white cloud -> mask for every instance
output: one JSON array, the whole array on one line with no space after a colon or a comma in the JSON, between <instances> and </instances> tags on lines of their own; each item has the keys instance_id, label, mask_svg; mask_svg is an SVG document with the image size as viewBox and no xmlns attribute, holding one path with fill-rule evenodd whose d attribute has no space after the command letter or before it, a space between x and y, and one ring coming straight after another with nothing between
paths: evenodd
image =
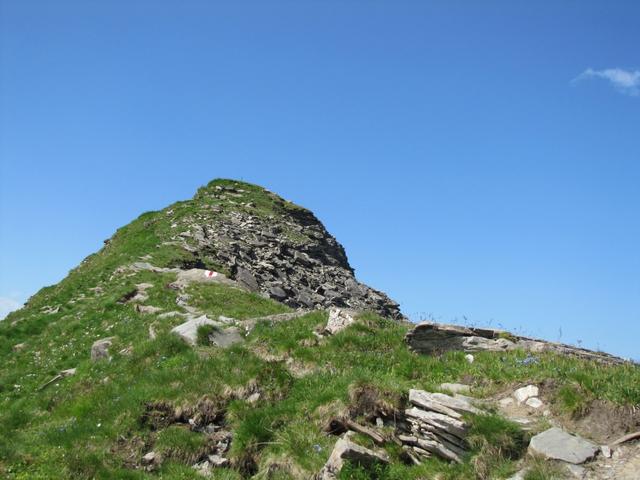
<instances>
[{"instance_id":1,"label":"white cloud","mask_svg":"<svg viewBox=\"0 0 640 480\"><path fill-rule=\"evenodd\" d=\"M634 70L634 71L617 68L599 70L595 70L590 68L586 70L573 80L573 82L591 78L599 78L608 80L619 92L633 96L638 96L640 93L640 70Z\"/></svg>"},{"instance_id":2,"label":"white cloud","mask_svg":"<svg viewBox=\"0 0 640 480\"><path fill-rule=\"evenodd\" d=\"M0 320L4 319L9 313L22 307L22 303L16 299L11 297L4 296L0 296Z\"/></svg>"}]
</instances>

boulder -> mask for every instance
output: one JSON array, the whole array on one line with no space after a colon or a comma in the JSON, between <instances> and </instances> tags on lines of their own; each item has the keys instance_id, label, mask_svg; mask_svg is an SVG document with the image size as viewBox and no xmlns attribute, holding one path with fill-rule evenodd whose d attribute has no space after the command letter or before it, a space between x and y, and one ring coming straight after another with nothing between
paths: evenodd
<instances>
[{"instance_id":1,"label":"boulder","mask_svg":"<svg viewBox=\"0 0 640 480\"><path fill-rule=\"evenodd\" d=\"M328 335L333 335L346 328L355 322L355 312L338 308L331 308L329 311L329 316L327 324L323 332Z\"/></svg>"},{"instance_id":2,"label":"boulder","mask_svg":"<svg viewBox=\"0 0 640 480\"><path fill-rule=\"evenodd\" d=\"M177 274L176 281L171 284L171 287L178 289L184 288L190 284L194 283L215 284L221 284L239 287L238 283L230 279L223 274L222 273L210 270L195 268L185 270L180 270Z\"/></svg>"},{"instance_id":3,"label":"boulder","mask_svg":"<svg viewBox=\"0 0 640 480\"><path fill-rule=\"evenodd\" d=\"M222 323L215 322L206 317L206 314L196 318L192 318L185 322L173 328L170 332L177 334L184 340L191 345L196 345L198 328L205 325L210 325L216 327L221 327Z\"/></svg>"},{"instance_id":4,"label":"boulder","mask_svg":"<svg viewBox=\"0 0 640 480\"><path fill-rule=\"evenodd\" d=\"M379 453L356 444L347 439L342 438L337 441L329 458L321 471L316 477L317 480L333 480L337 479L344 464L345 460L358 465L369 467L377 463L388 463L389 459L386 453Z\"/></svg>"},{"instance_id":5,"label":"boulder","mask_svg":"<svg viewBox=\"0 0 640 480\"><path fill-rule=\"evenodd\" d=\"M398 435L399 440L414 463L421 457L426 458L435 455L447 460L461 463L468 448L465 438L468 432L469 427L463 416L468 413L479 414L484 413L470 403L470 399L461 395L451 396L440 393L432 393L420 390L411 389L409 393L409 402L414 406L404 411L406 423L410 431ZM405 426L401 431L405 432Z\"/></svg>"},{"instance_id":6,"label":"boulder","mask_svg":"<svg viewBox=\"0 0 640 480\"><path fill-rule=\"evenodd\" d=\"M112 345L113 337L109 337L107 338L101 339L94 342L91 348L91 361L110 360L109 349Z\"/></svg>"},{"instance_id":7,"label":"boulder","mask_svg":"<svg viewBox=\"0 0 640 480\"><path fill-rule=\"evenodd\" d=\"M246 288L251 291L259 291L259 286L257 281L254 275L248 270L239 266L236 273L235 278L238 283Z\"/></svg>"},{"instance_id":8,"label":"boulder","mask_svg":"<svg viewBox=\"0 0 640 480\"><path fill-rule=\"evenodd\" d=\"M559 460L574 464L581 464L592 458L597 454L599 447L593 443L578 436L572 435L557 427L553 427L537 435L532 438L529 447L530 452L548 459Z\"/></svg>"},{"instance_id":9,"label":"boulder","mask_svg":"<svg viewBox=\"0 0 640 480\"><path fill-rule=\"evenodd\" d=\"M530 398L539 396L539 390L537 386L533 385L527 385L529 386L522 387L516 390L513 395L516 400L520 403L526 402Z\"/></svg>"}]
</instances>

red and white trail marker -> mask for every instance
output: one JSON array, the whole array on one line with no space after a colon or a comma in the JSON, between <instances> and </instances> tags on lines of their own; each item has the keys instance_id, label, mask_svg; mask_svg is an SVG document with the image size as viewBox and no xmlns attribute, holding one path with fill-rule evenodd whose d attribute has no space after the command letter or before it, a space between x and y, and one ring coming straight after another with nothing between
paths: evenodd
<instances>
[{"instance_id":1,"label":"red and white trail marker","mask_svg":"<svg viewBox=\"0 0 640 480\"><path fill-rule=\"evenodd\" d=\"M219 274L217 272L213 271L205 270L204 275L206 276L204 277L211 278L215 277Z\"/></svg>"}]
</instances>

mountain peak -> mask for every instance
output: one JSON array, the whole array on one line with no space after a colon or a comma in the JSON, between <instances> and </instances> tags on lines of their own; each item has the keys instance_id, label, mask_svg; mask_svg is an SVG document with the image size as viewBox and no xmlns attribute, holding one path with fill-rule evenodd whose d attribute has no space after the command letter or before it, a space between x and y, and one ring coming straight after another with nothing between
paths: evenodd
<instances>
[{"instance_id":1,"label":"mountain peak","mask_svg":"<svg viewBox=\"0 0 640 480\"><path fill-rule=\"evenodd\" d=\"M192 215L180 215L173 224L175 232L170 241L179 241L181 247L203 262L219 265L235 279L250 289L295 308L313 308L342 307L372 311L386 317L402 318L398 306L384 294L357 281L344 249L311 211L296 205L261 187L243 182L219 179L198 190L190 206L196 210Z\"/></svg>"}]
</instances>

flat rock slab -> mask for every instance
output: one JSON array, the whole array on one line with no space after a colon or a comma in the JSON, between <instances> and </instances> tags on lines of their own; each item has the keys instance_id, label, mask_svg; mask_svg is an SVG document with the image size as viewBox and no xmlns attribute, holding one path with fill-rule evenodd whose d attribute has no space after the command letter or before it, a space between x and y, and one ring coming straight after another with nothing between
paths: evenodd
<instances>
[{"instance_id":1,"label":"flat rock slab","mask_svg":"<svg viewBox=\"0 0 640 480\"><path fill-rule=\"evenodd\" d=\"M222 323L215 322L206 317L206 314L196 318L193 318L173 328L171 332L178 335L189 344L196 345L197 341L197 332L199 327L209 325L216 327L221 327Z\"/></svg>"},{"instance_id":2,"label":"flat rock slab","mask_svg":"<svg viewBox=\"0 0 640 480\"><path fill-rule=\"evenodd\" d=\"M594 457L598 451L599 447L591 442L580 437L572 435L559 428L555 427L534 436L531 440L529 447L530 452L544 457L550 459L560 460L574 464L581 464Z\"/></svg>"},{"instance_id":3,"label":"flat rock slab","mask_svg":"<svg viewBox=\"0 0 640 480\"><path fill-rule=\"evenodd\" d=\"M183 288L192 283L217 284L222 284L237 287L241 286L237 282L230 279L223 274L219 272L209 270L193 268L188 270L182 270L178 271L176 280L172 285L178 288Z\"/></svg>"},{"instance_id":4,"label":"flat rock slab","mask_svg":"<svg viewBox=\"0 0 640 480\"><path fill-rule=\"evenodd\" d=\"M229 347L234 344L244 341L244 338L241 334L239 329L235 327L231 327L219 330L216 330L209 335L209 338L212 343L221 348L225 348Z\"/></svg>"}]
</instances>

